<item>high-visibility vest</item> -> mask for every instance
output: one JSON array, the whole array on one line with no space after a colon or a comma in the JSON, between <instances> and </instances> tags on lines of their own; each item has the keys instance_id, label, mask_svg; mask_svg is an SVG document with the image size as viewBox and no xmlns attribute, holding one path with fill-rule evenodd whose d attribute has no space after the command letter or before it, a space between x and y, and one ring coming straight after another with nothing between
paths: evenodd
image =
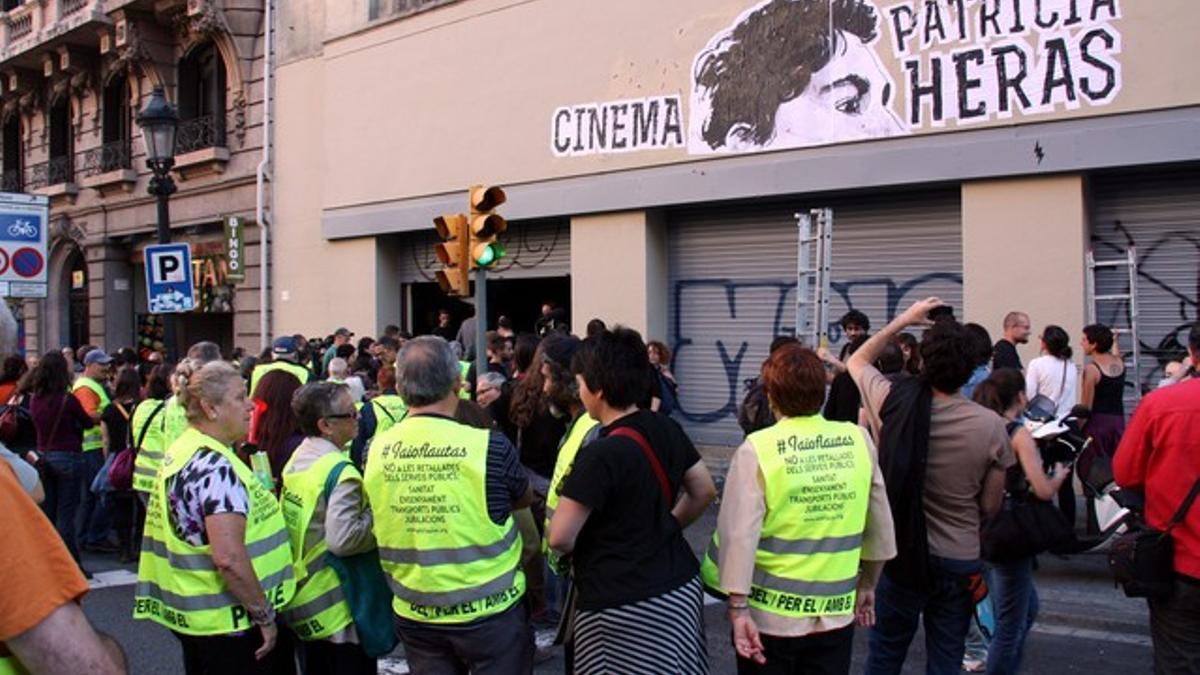
<instances>
[{"instance_id":1,"label":"high-visibility vest","mask_svg":"<svg viewBox=\"0 0 1200 675\"><path fill-rule=\"evenodd\" d=\"M862 543L870 494L873 467L862 429L850 423L828 421L818 415L785 419L747 437L756 453L764 483L765 511L748 600L752 608L786 617L799 618L853 614ZM719 581L719 539L715 533L700 569L705 585L722 592Z\"/></svg>"},{"instance_id":2,"label":"high-visibility vest","mask_svg":"<svg viewBox=\"0 0 1200 675\"><path fill-rule=\"evenodd\" d=\"M0 641L0 675L28 675L29 671L25 668L7 648L5 644Z\"/></svg>"},{"instance_id":3,"label":"high-visibility vest","mask_svg":"<svg viewBox=\"0 0 1200 675\"><path fill-rule=\"evenodd\" d=\"M459 365L460 377L462 382L462 386L459 391L459 398L464 399L471 399L473 392L470 391L469 374L471 362L459 360Z\"/></svg>"},{"instance_id":4,"label":"high-visibility vest","mask_svg":"<svg viewBox=\"0 0 1200 675\"><path fill-rule=\"evenodd\" d=\"M229 461L237 478L250 497L244 540L255 574L269 602L279 610L294 596L296 584L286 525L278 501L229 447L190 426L166 451L150 497L135 591L134 619L150 619L178 633L202 636L227 634L252 628L252 622L246 609L230 591L212 559L210 545L192 545L177 536L168 518L167 486L170 479L185 467L198 451L205 449L217 452Z\"/></svg>"},{"instance_id":5,"label":"high-visibility vest","mask_svg":"<svg viewBox=\"0 0 1200 675\"><path fill-rule=\"evenodd\" d=\"M371 399L370 403L373 407L376 421L375 436L386 431L406 416L408 408L401 397L395 394L384 394Z\"/></svg>"},{"instance_id":6,"label":"high-visibility vest","mask_svg":"<svg viewBox=\"0 0 1200 675\"><path fill-rule=\"evenodd\" d=\"M597 427L598 422L587 413L583 412L573 421L560 446L546 496L545 521L543 544L543 553L549 553L548 540L550 521L559 502L562 482L570 472L576 456L583 445L585 439L592 430Z\"/></svg>"},{"instance_id":7,"label":"high-visibility vest","mask_svg":"<svg viewBox=\"0 0 1200 675\"><path fill-rule=\"evenodd\" d=\"M336 573L326 562L328 551L323 520L319 525L312 522L320 504L322 516L329 506L324 501L325 483L331 471L340 464L347 464L338 478L339 483L354 478L362 479L356 470L341 453L331 452L320 457L307 469L297 472L292 470L295 455L283 469L281 503L297 577L296 593L283 612L283 618L302 640L319 640L329 638L353 623L353 618Z\"/></svg>"},{"instance_id":8,"label":"high-visibility vest","mask_svg":"<svg viewBox=\"0 0 1200 675\"><path fill-rule=\"evenodd\" d=\"M162 460L164 451L163 432L167 402L153 399L146 399L136 407L130 421L132 442L136 444L140 442L140 446L137 450L132 481L134 489L147 493L153 490L154 479Z\"/></svg>"},{"instance_id":9,"label":"high-visibility vest","mask_svg":"<svg viewBox=\"0 0 1200 675\"><path fill-rule=\"evenodd\" d=\"M104 387L93 379L85 376L80 376L73 385L72 393L82 388L87 388L99 396L100 402L97 408L98 413L103 414L111 402ZM104 445L100 423L98 421L94 426L83 431L82 451L87 452L102 449Z\"/></svg>"},{"instance_id":10,"label":"high-visibility vest","mask_svg":"<svg viewBox=\"0 0 1200 675\"><path fill-rule=\"evenodd\" d=\"M251 373L248 395L253 396L260 379L269 372L280 370L291 373L300 381L301 385L307 384L311 374L309 370L303 366L298 364L283 360L277 360L270 363L262 364L255 366Z\"/></svg>"},{"instance_id":11,"label":"high-visibility vest","mask_svg":"<svg viewBox=\"0 0 1200 675\"><path fill-rule=\"evenodd\" d=\"M489 517L486 494L486 479L489 432L437 416L409 416L373 440L363 485L375 514L374 529L382 565L393 593L393 610L401 617L423 623L456 624L474 621L505 611L522 599L526 582L520 567L522 539L511 515L499 526Z\"/></svg>"}]
</instances>

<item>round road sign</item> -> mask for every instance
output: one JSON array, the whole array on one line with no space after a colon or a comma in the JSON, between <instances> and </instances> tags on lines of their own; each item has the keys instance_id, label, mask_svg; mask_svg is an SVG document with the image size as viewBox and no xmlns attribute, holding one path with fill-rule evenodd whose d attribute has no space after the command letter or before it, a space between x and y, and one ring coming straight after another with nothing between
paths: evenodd
<instances>
[{"instance_id":1,"label":"round road sign","mask_svg":"<svg viewBox=\"0 0 1200 675\"><path fill-rule=\"evenodd\" d=\"M6 249L0 248L0 276L8 271L9 263L9 255Z\"/></svg>"},{"instance_id":2,"label":"round road sign","mask_svg":"<svg viewBox=\"0 0 1200 675\"><path fill-rule=\"evenodd\" d=\"M18 275L25 278L34 278L43 270L44 262L42 255L36 250L30 247L25 247L19 249L12 254L11 263L14 272Z\"/></svg>"}]
</instances>

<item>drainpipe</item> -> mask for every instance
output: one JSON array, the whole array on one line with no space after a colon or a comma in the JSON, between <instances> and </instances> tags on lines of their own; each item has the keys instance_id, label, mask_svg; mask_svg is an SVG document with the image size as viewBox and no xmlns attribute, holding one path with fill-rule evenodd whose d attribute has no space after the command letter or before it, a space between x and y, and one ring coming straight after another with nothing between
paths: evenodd
<instances>
[{"instance_id":1,"label":"drainpipe","mask_svg":"<svg viewBox=\"0 0 1200 675\"><path fill-rule=\"evenodd\" d=\"M256 169L256 196L255 219L260 231L260 319L259 323L261 344L259 349L264 349L271 344L269 312L270 312L270 295L269 252L270 236L266 204L265 184L271 163L272 83L273 17L273 5L275 0L265 0L263 80L264 84L262 158Z\"/></svg>"}]
</instances>

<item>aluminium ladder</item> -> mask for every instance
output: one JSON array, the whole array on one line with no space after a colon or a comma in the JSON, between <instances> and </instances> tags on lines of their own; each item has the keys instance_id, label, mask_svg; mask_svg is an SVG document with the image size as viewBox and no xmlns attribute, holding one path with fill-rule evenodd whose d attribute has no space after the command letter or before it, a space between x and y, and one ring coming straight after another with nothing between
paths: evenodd
<instances>
[{"instance_id":1,"label":"aluminium ladder","mask_svg":"<svg viewBox=\"0 0 1200 675\"><path fill-rule=\"evenodd\" d=\"M832 208L812 209L809 213L797 213L798 240L796 308L795 335L808 347L815 350L825 345L829 323L830 293L830 282L832 262L832 231L833 217Z\"/></svg>"},{"instance_id":2,"label":"aluminium ladder","mask_svg":"<svg viewBox=\"0 0 1200 675\"><path fill-rule=\"evenodd\" d=\"M1133 400L1135 404L1141 400L1141 358L1138 325L1138 265L1135 246L1131 245L1125 252L1125 257L1097 261L1094 251L1090 249L1086 255L1087 289L1087 320L1089 324L1101 321L1101 317L1112 315L1114 325L1123 307L1127 308L1128 326L1111 325L1115 336L1128 336L1128 344L1121 346L1128 350L1122 352L1127 372L1133 374ZM1111 269L1119 271L1123 268L1127 276L1127 292L1097 294L1096 287L1097 270ZM1101 311L1103 306L1108 308L1108 315Z\"/></svg>"}]
</instances>

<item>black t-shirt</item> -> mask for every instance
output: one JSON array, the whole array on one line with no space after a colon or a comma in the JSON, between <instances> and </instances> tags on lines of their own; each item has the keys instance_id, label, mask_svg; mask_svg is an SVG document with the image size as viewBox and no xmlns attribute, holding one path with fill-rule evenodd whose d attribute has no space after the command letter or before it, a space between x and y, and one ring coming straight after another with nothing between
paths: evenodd
<instances>
[{"instance_id":1,"label":"black t-shirt","mask_svg":"<svg viewBox=\"0 0 1200 675\"><path fill-rule=\"evenodd\" d=\"M549 478L553 473L557 458L559 444L566 431L567 419L557 418L547 410L541 410L536 413L528 426L519 430L519 448L521 463L541 476Z\"/></svg>"},{"instance_id":2,"label":"black t-shirt","mask_svg":"<svg viewBox=\"0 0 1200 675\"><path fill-rule=\"evenodd\" d=\"M848 372L843 372L836 375L831 384L826 403L823 410L823 415L827 420L858 423L861 404L861 395L857 386Z\"/></svg>"},{"instance_id":3,"label":"black t-shirt","mask_svg":"<svg viewBox=\"0 0 1200 675\"><path fill-rule=\"evenodd\" d=\"M122 405L131 418L136 401L115 401L102 412L101 420L107 428L108 436L108 446L107 450L110 454L118 452L130 446L128 438L130 419L125 416L118 407L118 403ZM152 405L157 405L159 401L154 401Z\"/></svg>"},{"instance_id":4,"label":"black t-shirt","mask_svg":"<svg viewBox=\"0 0 1200 675\"><path fill-rule=\"evenodd\" d=\"M701 459L698 451L677 423L666 416L640 409L602 429L599 437L582 448L562 486L561 494L593 509L577 539L573 557L579 609L592 610L616 607L656 596L682 586L698 573L698 563L669 509L674 505L665 504L662 490L651 465L639 447L631 438L609 437L611 430L628 425L642 434L661 463L673 494L678 494L684 473Z\"/></svg>"},{"instance_id":5,"label":"black t-shirt","mask_svg":"<svg viewBox=\"0 0 1200 675\"><path fill-rule=\"evenodd\" d=\"M1008 341L1003 339L996 342L994 346L992 366L994 371L1003 368L1011 368L1019 370L1023 368L1021 361L1014 345Z\"/></svg>"}]
</instances>

